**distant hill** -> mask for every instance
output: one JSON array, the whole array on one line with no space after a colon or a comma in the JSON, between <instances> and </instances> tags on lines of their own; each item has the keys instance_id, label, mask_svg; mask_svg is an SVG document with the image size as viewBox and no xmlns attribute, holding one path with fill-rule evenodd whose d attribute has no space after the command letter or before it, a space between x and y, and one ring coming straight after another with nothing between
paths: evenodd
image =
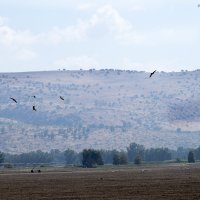
<instances>
[{"instance_id":1,"label":"distant hill","mask_svg":"<svg viewBox=\"0 0 200 200\"><path fill-rule=\"evenodd\" d=\"M175 148L180 146L189 147L196 147L200 145L200 70L165 73L165 72L156 73L149 79L149 73L133 71L111 70L91 70L85 71L60 71L38 72L14 73L0 73L0 151L15 153L25 152L40 149L47 152L51 149L58 149L63 150L69 148L79 151L85 148L125 149L132 141L149 147L166 147ZM12 97L16 98L18 102L17 104L9 98ZM32 105L36 106L37 111L32 111ZM64 101L60 99L60 96L64 97Z\"/></svg>"}]
</instances>

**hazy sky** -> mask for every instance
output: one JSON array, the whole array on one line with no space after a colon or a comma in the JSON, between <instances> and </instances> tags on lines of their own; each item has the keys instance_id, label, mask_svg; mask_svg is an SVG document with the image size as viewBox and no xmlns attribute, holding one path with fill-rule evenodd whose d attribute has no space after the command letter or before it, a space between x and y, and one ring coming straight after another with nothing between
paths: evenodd
<instances>
[{"instance_id":1,"label":"hazy sky","mask_svg":"<svg viewBox=\"0 0 200 200\"><path fill-rule=\"evenodd\" d=\"M151 71L155 69L162 71L179 71L182 69L192 70L200 68L200 7L198 8L200 1L196 0L0 0L0 72L33 71L43 70L72 69L107 68L139 70Z\"/></svg>"}]
</instances>

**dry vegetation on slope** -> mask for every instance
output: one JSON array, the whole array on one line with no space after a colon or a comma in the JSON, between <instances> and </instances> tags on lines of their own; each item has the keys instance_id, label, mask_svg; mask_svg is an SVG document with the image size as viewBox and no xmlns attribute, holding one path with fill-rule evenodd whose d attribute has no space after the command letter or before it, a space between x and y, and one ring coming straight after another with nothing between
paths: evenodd
<instances>
[{"instance_id":1,"label":"dry vegetation on slope","mask_svg":"<svg viewBox=\"0 0 200 200\"><path fill-rule=\"evenodd\" d=\"M175 148L179 146L190 147L195 147L199 145L200 133L200 127L199 123L200 119L200 71L171 73L158 72L150 78L148 73L132 71L108 70L95 70L81 71L66 71L36 72L0 74L0 88L1 92L0 101L0 150L7 152L21 152L39 149L46 151L57 148L63 150L69 147L76 150L81 150L86 147L90 147L110 149L114 148L119 149L125 148L132 142L143 144L148 147L166 146L171 148ZM19 103L17 104L11 101L9 97L15 97ZM33 103L37 108L37 112L32 111ZM63 102L58 96L62 96L66 99ZM32 98L33 94L37 98Z\"/></svg>"}]
</instances>

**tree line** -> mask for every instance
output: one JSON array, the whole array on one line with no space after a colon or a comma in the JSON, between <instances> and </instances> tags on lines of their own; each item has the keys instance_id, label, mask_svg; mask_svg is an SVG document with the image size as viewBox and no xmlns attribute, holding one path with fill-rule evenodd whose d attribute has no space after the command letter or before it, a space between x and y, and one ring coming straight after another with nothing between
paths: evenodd
<instances>
[{"instance_id":1,"label":"tree line","mask_svg":"<svg viewBox=\"0 0 200 200\"><path fill-rule=\"evenodd\" d=\"M195 160L200 160L200 146L196 149L187 149L180 147L176 150L171 150L167 148L146 148L142 145L134 143L131 143L126 149L122 151L114 150L105 150L85 149L81 152L77 152L73 150L68 149L63 152L57 149L52 150L49 152L43 152L40 150L26 153L18 154L11 154L0 152L0 163L9 163L15 165L24 165L31 164L29 165L38 164L51 164L58 163L79 165L83 167L93 167L98 165L109 164L118 165L132 163L139 164L142 162L153 162L171 160L176 160L178 163L182 160L188 160L188 162L195 162Z\"/></svg>"}]
</instances>

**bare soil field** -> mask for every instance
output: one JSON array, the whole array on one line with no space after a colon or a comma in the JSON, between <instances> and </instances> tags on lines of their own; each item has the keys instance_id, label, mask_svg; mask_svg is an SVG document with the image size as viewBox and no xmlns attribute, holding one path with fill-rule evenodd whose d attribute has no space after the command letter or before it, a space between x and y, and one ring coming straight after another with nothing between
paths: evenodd
<instances>
[{"instance_id":1,"label":"bare soil field","mask_svg":"<svg viewBox=\"0 0 200 200\"><path fill-rule=\"evenodd\" d=\"M97 199L119 200L134 199L140 200L163 199L179 199L183 200L200 199L200 165L198 164L191 165L187 164L165 164L167 165L149 166L141 166L137 167L133 166L111 167L107 167L92 169L70 168L44 168L41 173L30 173L30 169L12 169L10 170L0 169L0 199L3 200L32 200L45 199L50 200L71 199L82 199L86 200Z\"/></svg>"}]
</instances>

